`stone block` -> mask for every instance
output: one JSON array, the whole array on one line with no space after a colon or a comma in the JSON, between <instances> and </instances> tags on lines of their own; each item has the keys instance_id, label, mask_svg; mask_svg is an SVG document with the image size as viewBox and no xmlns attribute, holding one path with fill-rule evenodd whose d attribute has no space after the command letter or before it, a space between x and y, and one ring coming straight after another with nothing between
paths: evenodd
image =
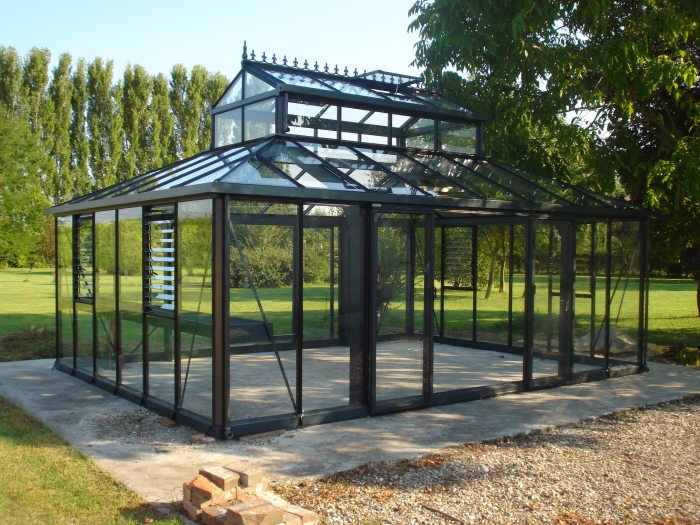
<instances>
[{"instance_id":1,"label":"stone block","mask_svg":"<svg viewBox=\"0 0 700 525\"><path fill-rule=\"evenodd\" d=\"M296 515L284 511L283 514L283 521L284 525L302 525L302 521L300 517Z\"/></svg>"},{"instance_id":2,"label":"stone block","mask_svg":"<svg viewBox=\"0 0 700 525\"><path fill-rule=\"evenodd\" d=\"M223 467L238 474L240 478L239 481L240 485L247 487L252 486L262 481L262 472L251 466L240 463L229 463Z\"/></svg>"},{"instance_id":3,"label":"stone block","mask_svg":"<svg viewBox=\"0 0 700 525\"><path fill-rule=\"evenodd\" d=\"M234 489L238 486L240 477L237 473L223 467L212 466L208 467L200 468L199 475L206 477L209 480L223 490Z\"/></svg>"},{"instance_id":4,"label":"stone block","mask_svg":"<svg viewBox=\"0 0 700 525\"><path fill-rule=\"evenodd\" d=\"M190 518L194 521L199 521L201 517L202 512L201 508L200 508L188 500L183 500L183 507L186 512Z\"/></svg>"},{"instance_id":5,"label":"stone block","mask_svg":"<svg viewBox=\"0 0 700 525\"><path fill-rule=\"evenodd\" d=\"M223 525L226 521L226 513L227 509L222 506L218 505L207 507L202 509L202 520L205 525Z\"/></svg>"},{"instance_id":6,"label":"stone block","mask_svg":"<svg viewBox=\"0 0 700 525\"><path fill-rule=\"evenodd\" d=\"M307 509L293 505L288 505L283 507L283 511L290 514L297 516L301 519L301 524L309 524L318 521L318 514Z\"/></svg>"},{"instance_id":7,"label":"stone block","mask_svg":"<svg viewBox=\"0 0 700 525\"><path fill-rule=\"evenodd\" d=\"M236 489L236 498L241 499L246 496L251 495L255 496L258 494L257 485L248 487L238 486Z\"/></svg>"},{"instance_id":8,"label":"stone block","mask_svg":"<svg viewBox=\"0 0 700 525\"><path fill-rule=\"evenodd\" d=\"M192 497L191 496L191 491L186 482L183 485L183 499L186 499L191 501Z\"/></svg>"},{"instance_id":9,"label":"stone block","mask_svg":"<svg viewBox=\"0 0 700 525\"><path fill-rule=\"evenodd\" d=\"M167 428L173 428L178 426L179 424L176 422L164 416L162 416L157 419L157 423L158 423Z\"/></svg>"},{"instance_id":10,"label":"stone block","mask_svg":"<svg viewBox=\"0 0 700 525\"><path fill-rule=\"evenodd\" d=\"M227 513L227 520L234 525L278 525L283 522L283 513L282 509L258 499L258 502L243 503L228 508Z\"/></svg>"},{"instance_id":11,"label":"stone block","mask_svg":"<svg viewBox=\"0 0 700 525\"><path fill-rule=\"evenodd\" d=\"M191 437L190 440L193 443L207 444L211 444L216 442L216 439L212 437L205 436L204 434L198 434Z\"/></svg>"}]
</instances>

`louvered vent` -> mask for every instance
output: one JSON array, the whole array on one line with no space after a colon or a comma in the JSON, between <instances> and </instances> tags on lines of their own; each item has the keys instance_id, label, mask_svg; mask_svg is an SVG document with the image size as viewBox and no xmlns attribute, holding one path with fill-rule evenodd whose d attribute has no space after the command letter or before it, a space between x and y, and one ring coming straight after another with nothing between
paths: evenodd
<instances>
[{"instance_id":1,"label":"louvered vent","mask_svg":"<svg viewBox=\"0 0 700 525\"><path fill-rule=\"evenodd\" d=\"M175 310L175 215L174 206L154 206L146 209L144 217L144 252L145 264L144 283L145 305L146 311L172 314Z\"/></svg>"},{"instance_id":2,"label":"louvered vent","mask_svg":"<svg viewBox=\"0 0 700 525\"><path fill-rule=\"evenodd\" d=\"M74 238L73 242L74 250L73 264L74 272L74 292L76 300L92 300L94 288L93 263L93 215L79 216L75 219Z\"/></svg>"}]
</instances>

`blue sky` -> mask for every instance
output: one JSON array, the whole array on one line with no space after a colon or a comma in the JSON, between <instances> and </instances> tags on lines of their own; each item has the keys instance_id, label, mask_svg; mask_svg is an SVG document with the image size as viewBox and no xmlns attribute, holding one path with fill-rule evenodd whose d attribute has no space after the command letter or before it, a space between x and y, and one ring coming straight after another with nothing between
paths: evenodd
<instances>
[{"instance_id":1,"label":"blue sky","mask_svg":"<svg viewBox=\"0 0 700 525\"><path fill-rule=\"evenodd\" d=\"M47 47L52 53L52 63L65 50L75 58L84 57L89 61L98 56L115 61L115 74L120 75L127 62L144 66L151 73L166 72L179 61L189 68L199 63L212 71L220 71L230 78L239 70L243 39L247 40L249 50L254 49L258 57L264 52L304 60L345 68L363 70L383 69L399 73L419 74L408 65L414 57L414 45L418 38L416 34L406 32L410 21L407 13L415 0L261 0L244 2L239 0L200 2L174 0L68 1L0 0L2 19L0 23L0 45L15 47L22 56L34 46Z\"/></svg>"}]
</instances>

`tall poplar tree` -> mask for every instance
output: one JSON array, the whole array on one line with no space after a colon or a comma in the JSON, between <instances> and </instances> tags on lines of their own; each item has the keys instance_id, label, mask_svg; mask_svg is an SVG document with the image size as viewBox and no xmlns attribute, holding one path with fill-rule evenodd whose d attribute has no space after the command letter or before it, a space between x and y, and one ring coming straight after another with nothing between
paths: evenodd
<instances>
[{"instance_id":1,"label":"tall poplar tree","mask_svg":"<svg viewBox=\"0 0 700 525\"><path fill-rule=\"evenodd\" d=\"M0 46L0 103L4 105L5 113L6 117L16 116L20 115L23 100L22 95L22 75L23 67L22 60L14 47L8 47Z\"/></svg>"},{"instance_id":2,"label":"tall poplar tree","mask_svg":"<svg viewBox=\"0 0 700 525\"><path fill-rule=\"evenodd\" d=\"M49 78L49 66L51 55L48 49L33 47L25 58L23 66L23 96L26 101L28 119L32 130L36 133L40 131L42 113L47 94L46 89Z\"/></svg>"},{"instance_id":3,"label":"tall poplar tree","mask_svg":"<svg viewBox=\"0 0 700 525\"><path fill-rule=\"evenodd\" d=\"M177 64L171 71L171 106L175 119L174 131L175 151L178 158L184 158L194 155L200 151L198 143L202 113L205 109L204 104L204 93L208 75L207 71L200 65L194 65L189 75L185 67L181 64Z\"/></svg>"},{"instance_id":4,"label":"tall poplar tree","mask_svg":"<svg viewBox=\"0 0 700 525\"><path fill-rule=\"evenodd\" d=\"M54 68L51 82L48 89L48 97L53 107L53 138L50 151L52 179L49 186L51 190L49 197L56 202L60 202L66 199L71 193L71 142L70 138L71 118L71 100L73 93L73 84L71 80L71 68L72 58L67 52L60 55L58 65Z\"/></svg>"},{"instance_id":5,"label":"tall poplar tree","mask_svg":"<svg viewBox=\"0 0 700 525\"><path fill-rule=\"evenodd\" d=\"M122 106L123 112L124 143L123 166L119 178L130 178L138 174L147 172L150 162L151 152L148 151L147 132L151 119L150 97L153 90L153 79L142 66L127 64L123 78Z\"/></svg>"},{"instance_id":6,"label":"tall poplar tree","mask_svg":"<svg viewBox=\"0 0 700 525\"><path fill-rule=\"evenodd\" d=\"M212 106L221 96L228 85L228 78L219 72L208 74L207 81L205 87L199 126L198 147L200 151L209 148L211 144L211 131L212 127L211 118L206 111L208 107Z\"/></svg>"},{"instance_id":7,"label":"tall poplar tree","mask_svg":"<svg viewBox=\"0 0 700 525\"><path fill-rule=\"evenodd\" d=\"M171 155L170 148L173 133L174 119L170 109L170 101L168 81L164 74L159 74L153 78L153 90L151 98L150 111L151 121L147 130L147 148L149 153L150 163L147 169L154 169L168 164L177 159Z\"/></svg>"},{"instance_id":8,"label":"tall poplar tree","mask_svg":"<svg viewBox=\"0 0 700 525\"><path fill-rule=\"evenodd\" d=\"M71 78L72 89L71 100L71 119L69 131L70 141L71 163L70 167L71 173L71 184L65 189L67 198L84 194L88 192L92 186L88 168L89 162L89 148L87 134L86 120L88 95L87 84L86 61L81 58L77 63L75 70Z\"/></svg>"}]
</instances>

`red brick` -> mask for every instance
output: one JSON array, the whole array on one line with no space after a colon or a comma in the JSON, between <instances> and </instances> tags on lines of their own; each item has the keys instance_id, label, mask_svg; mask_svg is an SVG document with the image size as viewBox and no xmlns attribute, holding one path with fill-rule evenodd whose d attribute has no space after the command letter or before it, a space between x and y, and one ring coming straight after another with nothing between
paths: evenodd
<instances>
[{"instance_id":1,"label":"red brick","mask_svg":"<svg viewBox=\"0 0 700 525\"><path fill-rule=\"evenodd\" d=\"M283 512L280 508L260 500L259 504L255 502L244 503L228 508L227 513L227 520L234 525L277 525L283 522Z\"/></svg>"},{"instance_id":2,"label":"red brick","mask_svg":"<svg viewBox=\"0 0 700 525\"><path fill-rule=\"evenodd\" d=\"M199 434L191 437L190 440L192 443L211 444L216 442L216 439L212 437L205 436L204 434Z\"/></svg>"},{"instance_id":3,"label":"red brick","mask_svg":"<svg viewBox=\"0 0 700 525\"><path fill-rule=\"evenodd\" d=\"M304 508L292 505L288 505L283 508L284 512L298 516L301 520L301 523L304 524L312 523L318 521L318 514Z\"/></svg>"},{"instance_id":4,"label":"red brick","mask_svg":"<svg viewBox=\"0 0 700 525\"><path fill-rule=\"evenodd\" d=\"M178 424L178 423L166 417L162 416L157 419L157 423L161 424L167 428L173 428L179 425Z\"/></svg>"},{"instance_id":5,"label":"red brick","mask_svg":"<svg viewBox=\"0 0 700 525\"><path fill-rule=\"evenodd\" d=\"M226 521L226 513L227 509L225 507L217 505L217 506L202 508L202 520L205 525L223 525Z\"/></svg>"},{"instance_id":6,"label":"red brick","mask_svg":"<svg viewBox=\"0 0 700 525\"><path fill-rule=\"evenodd\" d=\"M223 467L214 466L210 467L206 467L199 470L199 475L206 477L209 480L223 490L227 490L238 486L240 477L237 473Z\"/></svg>"},{"instance_id":7,"label":"red brick","mask_svg":"<svg viewBox=\"0 0 700 525\"><path fill-rule=\"evenodd\" d=\"M239 463L230 463L223 467L240 475L240 484L245 487L252 486L262 481L262 472L251 466Z\"/></svg>"},{"instance_id":8,"label":"red brick","mask_svg":"<svg viewBox=\"0 0 700 525\"><path fill-rule=\"evenodd\" d=\"M200 519L202 512L200 508L188 500L183 500L183 507L193 521L197 521Z\"/></svg>"},{"instance_id":9,"label":"red brick","mask_svg":"<svg viewBox=\"0 0 700 525\"><path fill-rule=\"evenodd\" d=\"M302 521L300 517L285 511L283 513L283 521L284 525L302 525Z\"/></svg>"},{"instance_id":10,"label":"red brick","mask_svg":"<svg viewBox=\"0 0 700 525\"><path fill-rule=\"evenodd\" d=\"M191 496L191 491L186 482L183 485L183 499L186 499L191 501L192 497Z\"/></svg>"},{"instance_id":11,"label":"red brick","mask_svg":"<svg viewBox=\"0 0 700 525\"><path fill-rule=\"evenodd\" d=\"M214 496L222 492L222 490L206 478L203 476L198 476L186 484L190 491L194 493L198 493L210 499Z\"/></svg>"}]
</instances>

